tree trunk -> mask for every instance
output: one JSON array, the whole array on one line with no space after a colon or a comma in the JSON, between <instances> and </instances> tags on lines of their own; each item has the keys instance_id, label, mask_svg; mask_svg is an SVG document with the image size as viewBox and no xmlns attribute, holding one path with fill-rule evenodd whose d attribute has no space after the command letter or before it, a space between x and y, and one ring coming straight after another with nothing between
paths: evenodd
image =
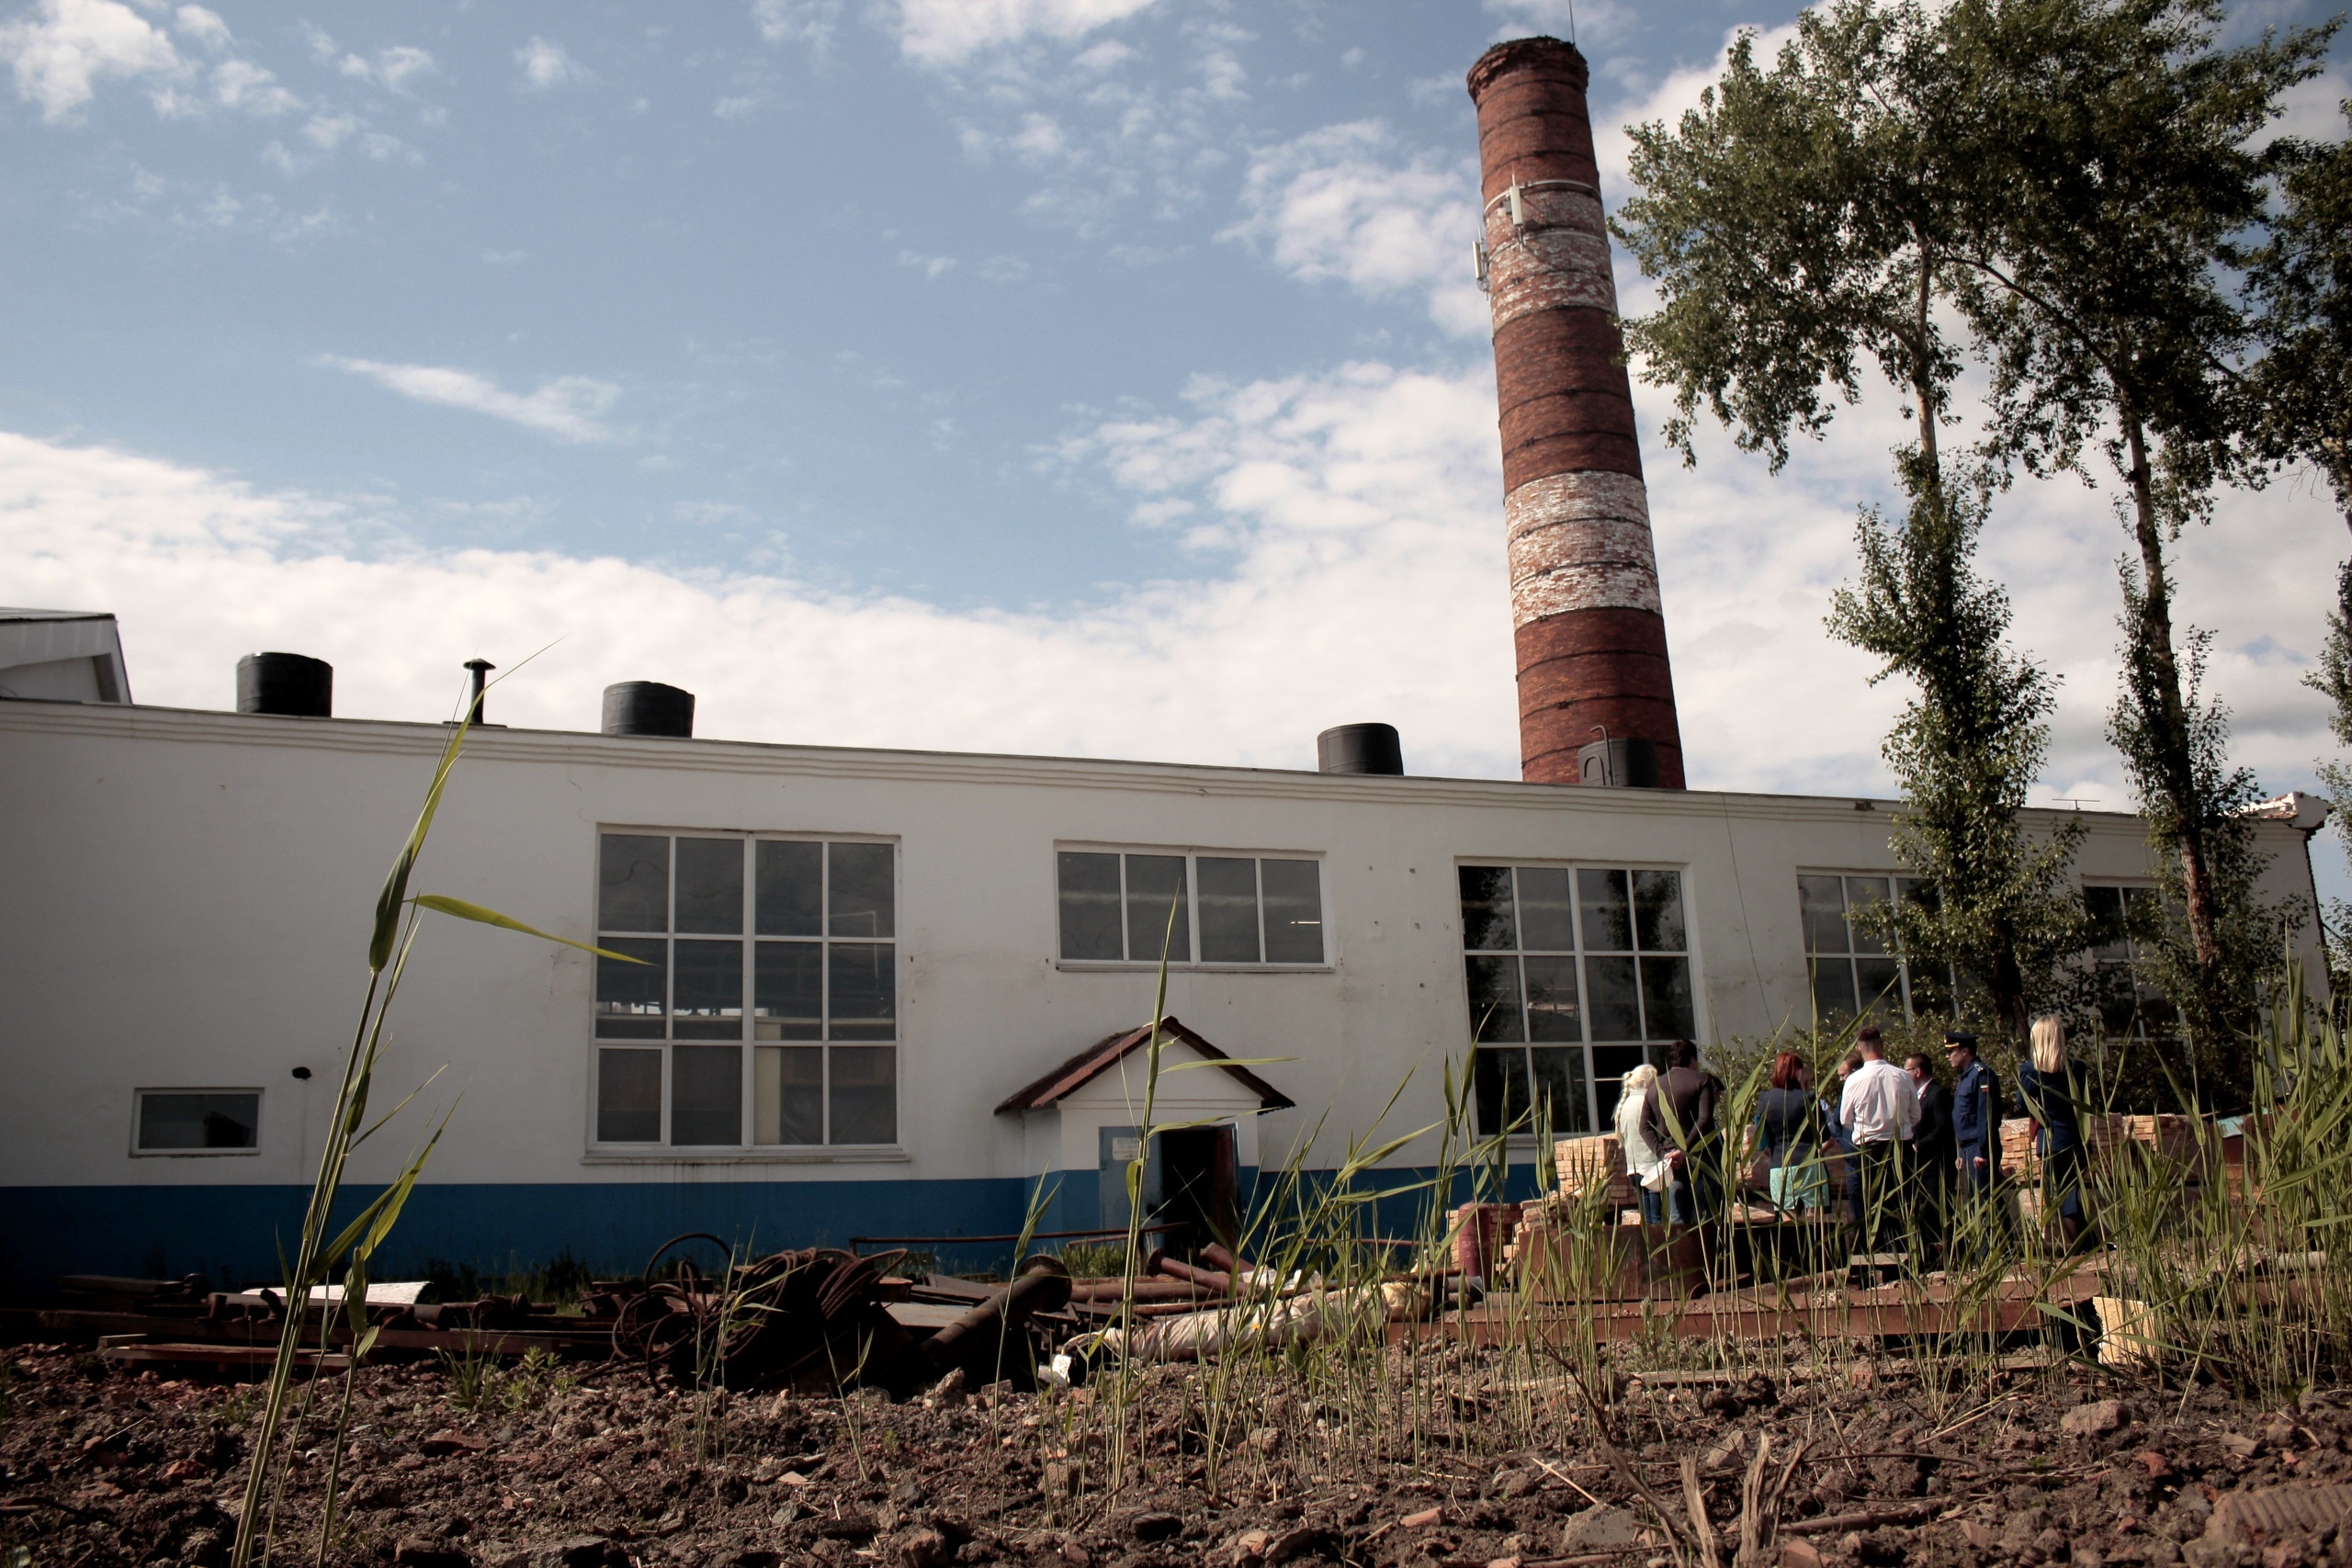
<instances>
[{"instance_id":1,"label":"tree trunk","mask_svg":"<svg viewBox=\"0 0 2352 1568\"><path fill-rule=\"evenodd\" d=\"M2175 818L2188 919L2199 973L2199 1001L2207 1021L2218 1015L2221 963L2214 893L2206 858L2202 829L2202 803L2198 796L2188 723L2174 648L2163 539L2153 489L2153 477L2143 419L2128 399L2119 399L2119 412L2132 460L2129 473L2143 577L2142 626L2134 645L2146 661L2160 703L2154 724L2159 779Z\"/></svg>"}]
</instances>

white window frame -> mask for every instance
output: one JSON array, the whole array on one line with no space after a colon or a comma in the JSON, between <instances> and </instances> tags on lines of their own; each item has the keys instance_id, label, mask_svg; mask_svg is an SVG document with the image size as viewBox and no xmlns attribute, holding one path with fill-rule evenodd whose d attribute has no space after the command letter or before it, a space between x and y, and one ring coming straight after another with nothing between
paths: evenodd
<instances>
[{"instance_id":1,"label":"white window frame","mask_svg":"<svg viewBox=\"0 0 2352 1568\"><path fill-rule=\"evenodd\" d=\"M2142 959L2137 940L2127 929L2120 939L2130 956L2121 963L2098 957L2099 949L2090 949L2095 985L2099 969L2125 968L2134 989L2134 1033L2130 1035L2108 1035L2102 1010L2099 1033L2102 1043L2129 1041L2142 1044L2178 1038L2149 1030L2143 1010L2150 999L2163 999L2160 991L2149 996L2154 987L2143 987L2138 966ZM2083 880L2078 886L2086 898L2094 888L2121 892L2127 899L2136 891L2160 900L2165 897L2161 885L2153 879L2101 878Z\"/></svg>"},{"instance_id":2,"label":"white window frame","mask_svg":"<svg viewBox=\"0 0 2352 1568\"><path fill-rule=\"evenodd\" d=\"M589 928L603 936L658 938L672 946L665 983L664 1036L656 1040L598 1037L595 982L592 967L587 1032L586 1159L598 1163L844 1163L905 1160L905 1091L908 1037L904 906L904 844L899 836L862 831L742 829L603 823L594 828L589 859ZM892 852L892 935L887 939L835 938L827 931L816 937L763 938L756 932L756 849L749 847L763 841L887 845ZM823 1101L827 1133L831 1134L831 1052L835 1047L871 1047L893 1050L893 1124L899 1138L890 1144L760 1144L750 1141L756 1134L757 1050L763 1047L816 1049L825 1052ZM744 946L741 1033L736 1041L678 1038L675 1032L675 943L682 940L738 941ZM671 1142L674 1051L681 1046L725 1047L732 1043L742 1051L738 1108L741 1144L678 1145ZM601 926L601 856L606 835L660 837L673 840L667 890L667 929L662 933L605 933ZM678 932L675 840L732 840L744 844L744 918L740 934ZM820 947L820 1039L806 1041L761 1041L756 1036L757 946L762 941L811 943ZM892 948L893 1038L887 1041L831 1039L831 948L841 945L888 945ZM660 1062L659 1141L607 1142L598 1139L601 1052L612 1049L656 1052ZM831 861L829 852L820 857L820 908L829 923Z\"/></svg>"},{"instance_id":3,"label":"white window frame","mask_svg":"<svg viewBox=\"0 0 2352 1568\"><path fill-rule=\"evenodd\" d=\"M263 1115L266 1090L256 1085L204 1086L154 1085L133 1089L128 1152L132 1158L208 1158L259 1156L263 1146ZM249 1148L146 1148L140 1142L144 1100L151 1095L252 1095L255 1098L254 1144Z\"/></svg>"},{"instance_id":4,"label":"white window frame","mask_svg":"<svg viewBox=\"0 0 2352 1568\"><path fill-rule=\"evenodd\" d=\"M1060 856L1065 853L1113 854L1120 858L1120 927L1123 949L1128 936L1125 857L1129 855L1182 856L1185 862L1185 885L1190 960L1169 962L1170 972L1275 974L1314 974L1333 972L1338 959L1330 906L1331 892L1324 852L1079 840L1054 843L1048 874L1054 903L1054 952L1057 969L1079 972L1158 972L1160 958L1076 959L1062 957ZM1316 868L1318 919L1322 937L1322 958L1317 963L1204 961L1197 956L1201 952L1199 859L1248 859L1256 869L1260 953L1267 951L1262 862L1269 860L1306 863Z\"/></svg>"}]
</instances>

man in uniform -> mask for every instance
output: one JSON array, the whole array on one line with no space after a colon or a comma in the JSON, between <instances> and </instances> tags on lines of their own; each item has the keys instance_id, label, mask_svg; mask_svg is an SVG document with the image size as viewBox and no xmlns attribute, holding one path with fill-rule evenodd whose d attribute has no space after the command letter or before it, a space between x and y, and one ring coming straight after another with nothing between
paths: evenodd
<instances>
[{"instance_id":1,"label":"man in uniform","mask_svg":"<svg viewBox=\"0 0 2352 1568\"><path fill-rule=\"evenodd\" d=\"M1964 1031L1951 1031L1943 1035L1947 1059L1954 1073L1951 1115L1962 1203L1984 1224L1981 1201L1991 1194L1998 1179L1999 1129L2001 1111L2000 1089L1996 1075L1976 1055L1977 1035Z\"/></svg>"}]
</instances>

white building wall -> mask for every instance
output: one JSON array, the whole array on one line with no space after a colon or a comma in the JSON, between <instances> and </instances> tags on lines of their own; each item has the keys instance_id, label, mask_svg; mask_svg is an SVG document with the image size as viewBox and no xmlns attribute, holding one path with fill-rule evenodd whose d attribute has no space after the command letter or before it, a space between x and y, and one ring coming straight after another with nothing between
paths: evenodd
<instances>
[{"instance_id":1,"label":"white building wall","mask_svg":"<svg viewBox=\"0 0 2352 1568\"><path fill-rule=\"evenodd\" d=\"M1299 1103L1256 1123L1258 1156L1274 1165L1319 1117L1331 1139L1366 1131L1401 1080L1414 1085L1390 1124L1398 1133L1437 1118L1441 1062L1467 1041L1455 869L1462 861L1597 861L1683 870L1702 1040L1767 1034L1811 1015L1795 879L1800 870L1893 871L1887 802L1615 790L1135 763L769 746L488 728L469 739L419 870L414 890L456 894L577 941L592 940L599 826L889 836L899 843L900 1149L890 1156L592 1154L591 958L579 952L443 919L431 920L398 1005L379 1103L449 1065L424 1104L460 1100L427 1179L441 1183L707 1183L1034 1178L1041 1136L991 1108L1015 1088L1110 1032L1149 1021L1156 976L1148 965L1108 974L1057 962L1056 845L1076 842L1312 855L1323 859L1328 964L1298 974L1181 969L1170 976L1168 1010L1237 1058L1287 1058L1259 1070ZM305 1183L366 979L364 955L377 887L417 807L447 731L440 727L137 708L0 704L0 1094L24 1113L0 1148L0 1187ZM263 1147L254 1156L130 1156L133 1089L181 1086L263 1088ZM2145 879L2150 864L2136 818L2092 814L2079 870L2092 880ZM2311 896L2301 834L2266 823L2271 895ZM409 1140L390 1138L358 1162L362 1179L391 1170Z\"/></svg>"}]
</instances>

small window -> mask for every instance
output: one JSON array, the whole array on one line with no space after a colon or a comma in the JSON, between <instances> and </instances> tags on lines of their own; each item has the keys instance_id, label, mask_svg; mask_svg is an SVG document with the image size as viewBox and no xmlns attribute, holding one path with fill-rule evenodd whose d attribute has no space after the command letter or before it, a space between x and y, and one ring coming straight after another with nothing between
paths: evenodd
<instances>
[{"instance_id":1,"label":"small window","mask_svg":"<svg viewBox=\"0 0 2352 1568\"><path fill-rule=\"evenodd\" d=\"M1186 964L1291 966L1322 965L1327 960L1317 860L1159 852L1060 851L1057 856L1061 959L1080 962Z\"/></svg>"},{"instance_id":2,"label":"small window","mask_svg":"<svg viewBox=\"0 0 2352 1568\"><path fill-rule=\"evenodd\" d=\"M228 1153L257 1149L260 1090L148 1090L138 1091L137 1100L136 1150L140 1153Z\"/></svg>"}]
</instances>

